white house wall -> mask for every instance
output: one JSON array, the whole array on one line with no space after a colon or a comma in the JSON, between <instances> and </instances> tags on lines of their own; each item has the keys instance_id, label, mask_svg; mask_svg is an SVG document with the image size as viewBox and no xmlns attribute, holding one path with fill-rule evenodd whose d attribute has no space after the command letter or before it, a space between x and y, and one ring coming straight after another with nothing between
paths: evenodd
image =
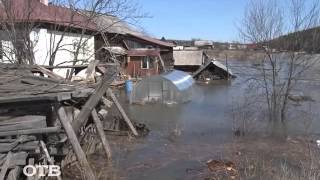
<instances>
[{"instance_id":1,"label":"white house wall","mask_svg":"<svg viewBox=\"0 0 320 180\"><path fill-rule=\"evenodd\" d=\"M94 36L89 35L85 35L73 33L68 33L56 31L52 31L45 29L35 29L30 35L31 41L32 39L35 45L34 50L35 62L40 65L49 65L50 48L52 52L59 44L59 50L56 55L54 65L72 65L74 60L74 54L76 45L73 44L80 42L85 43L85 48L81 48L78 56L78 60L81 60L76 64L80 64L82 60L88 62L94 60L94 51L95 53L94 44ZM53 71L61 76L65 77L68 69L58 69ZM59 42L62 36L62 40L60 44Z\"/></svg>"},{"instance_id":2,"label":"white house wall","mask_svg":"<svg viewBox=\"0 0 320 180\"><path fill-rule=\"evenodd\" d=\"M80 48L80 51L78 55L78 60L82 60L88 62L94 60L94 51L95 53L94 44L94 36L89 35L85 35L73 33L67 33L56 31L52 31L45 29L34 29L30 34L30 38L34 45L34 49L35 63L41 65L49 65L50 53L51 55L50 48L52 52L57 47L61 37L63 37L61 41L59 50L56 55L54 65L72 65L74 58L74 53L76 49L77 45L74 45L78 42L86 43L84 48ZM15 59L15 55L12 51L13 47L7 32L3 31L0 31L0 42L2 45L5 56L3 56L2 62L9 62L8 59ZM66 75L67 69L54 70L55 72L61 76L65 77ZM81 62L76 63L80 64Z\"/></svg>"},{"instance_id":3,"label":"white house wall","mask_svg":"<svg viewBox=\"0 0 320 180\"><path fill-rule=\"evenodd\" d=\"M4 31L0 31L0 41L3 53L2 56L3 54L2 58L4 59L0 59L0 61L6 63L10 63L10 59L11 60L15 59L15 54L12 52L13 48L12 42L10 40L9 35L8 33Z\"/></svg>"}]
</instances>

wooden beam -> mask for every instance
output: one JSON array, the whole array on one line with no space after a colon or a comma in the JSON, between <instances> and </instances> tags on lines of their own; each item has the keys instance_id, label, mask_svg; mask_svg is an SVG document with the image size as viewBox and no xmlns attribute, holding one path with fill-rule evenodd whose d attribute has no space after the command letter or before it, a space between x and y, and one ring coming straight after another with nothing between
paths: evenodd
<instances>
[{"instance_id":1,"label":"wooden beam","mask_svg":"<svg viewBox=\"0 0 320 180\"><path fill-rule=\"evenodd\" d=\"M28 163L28 165L35 165L35 159L33 158L29 158ZM36 180L37 179L37 175L35 176L29 176L28 175L27 180ZM28 170L28 173L32 173L30 167Z\"/></svg>"},{"instance_id":2,"label":"wooden beam","mask_svg":"<svg viewBox=\"0 0 320 180\"><path fill-rule=\"evenodd\" d=\"M0 132L0 137L13 136L18 135L22 135L39 134L48 134L57 133L62 131L60 127L50 127L48 128L31 129L29 130L22 130L12 131Z\"/></svg>"},{"instance_id":3,"label":"wooden beam","mask_svg":"<svg viewBox=\"0 0 320 180\"><path fill-rule=\"evenodd\" d=\"M63 126L67 135L68 139L71 144L81 167L85 174L87 180L95 180L96 178L92 169L90 166L85 154L77 138L76 134L73 129L69 121L66 113L64 108L56 108L58 112L58 117L61 122L61 123Z\"/></svg>"},{"instance_id":4,"label":"wooden beam","mask_svg":"<svg viewBox=\"0 0 320 180\"><path fill-rule=\"evenodd\" d=\"M167 70L164 63L163 59L162 58L160 54L159 56L158 56L162 67L164 72L167 72Z\"/></svg>"},{"instance_id":5,"label":"wooden beam","mask_svg":"<svg viewBox=\"0 0 320 180\"><path fill-rule=\"evenodd\" d=\"M18 180L20 179L20 175L22 171L22 168L18 166L15 167L15 168L10 171L8 175L7 180Z\"/></svg>"},{"instance_id":6,"label":"wooden beam","mask_svg":"<svg viewBox=\"0 0 320 180\"><path fill-rule=\"evenodd\" d=\"M60 76L45 68L38 65L34 65L36 66L36 70L37 69L44 74L45 74L49 77L57 80L64 80L64 78Z\"/></svg>"},{"instance_id":7,"label":"wooden beam","mask_svg":"<svg viewBox=\"0 0 320 180\"><path fill-rule=\"evenodd\" d=\"M84 64L86 65L70 65L54 66L41 66L47 69L61 69L76 68L84 69L86 68L90 65L88 64ZM98 64L97 67L104 67L111 66L115 66L118 64L114 63L106 63L102 64Z\"/></svg>"},{"instance_id":8,"label":"wooden beam","mask_svg":"<svg viewBox=\"0 0 320 180\"><path fill-rule=\"evenodd\" d=\"M104 149L106 153L108 159L111 159L112 153L111 154L111 149L106 137L106 135L105 135L103 126L98 116L98 114L96 110L94 108L91 114L93 119L93 120L95 124L100 138Z\"/></svg>"},{"instance_id":9,"label":"wooden beam","mask_svg":"<svg viewBox=\"0 0 320 180\"><path fill-rule=\"evenodd\" d=\"M75 121L72 122L72 124L74 131L78 134L79 131L82 126L86 124L90 115L92 111L96 106L99 102L107 90L114 79L114 76L117 74L111 70L111 72L106 73L100 82L98 86L85 104L82 108L79 114L75 120Z\"/></svg>"},{"instance_id":10,"label":"wooden beam","mask_svg":"<svg viewBox=\"0 0 320 180\"><path fill-rule=\"evenodd\" d=\"M12 154L10 151L7 155L6 160L1 169L0 176L0 180L5 180L5 176L8 170L11 163Z\"/></svg>"},{"instance_id":11,"label":"wooden beam","mask_svg":"<svg viewBox=\"0 0 320 180\"><path fill-rule=\"evenodd\" d=\"M49 153L47 148L46 147L45 143L41 140L40 143L41 146L48 161L50 165L54 165L54 161L51 157ZM62 180L61 176L60 175L58 176L57 177L58 180Z\"/></svg>"},{"instance_id":12,"label":"wooden beam","mask_svg":"<svg viewBox=\"0 0 320 180\"><path fill-rule=\"evenodd\" d=\"M107 92L108 94L111 98L115 104L117 108L121 114L125 121L129 127L129 128L135 136L138 136L138 133L136 129L131 121L122 107L118 100L110 88Z\"/></svg>"}]
</instances>

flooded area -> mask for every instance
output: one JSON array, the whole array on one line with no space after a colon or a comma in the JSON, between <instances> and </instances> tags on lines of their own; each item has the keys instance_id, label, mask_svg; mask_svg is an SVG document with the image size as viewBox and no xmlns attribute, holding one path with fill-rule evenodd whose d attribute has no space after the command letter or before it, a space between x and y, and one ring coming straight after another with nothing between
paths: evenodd
<instances>
[{"instance_id":1,"label":"flooded area","mask_svg":"<svg viewBox=\"0 0 320 180\"><path fill-rule=\"evenodd\" d=\"M226 160L234 162L239 166L253 157L258 163L262 157L272 161L271 166L276 167L282 166L282 162L290 162L294 164L305 158L305 153L303 149L307 144L316 145L314 141L319 134L320 123L318 120L319 114L318 110L320 106L318 90L320 86L320 82L314 81L304 81L302 85L296 88L303 87L308 92L304 92L312 97L312 101L308 101L290 106L289 119L285 124L275 125L262 118L251 120L238 120L247 116L239 117L235 109L247 105L246 110L259 111L259 108L249 104L244 97L249 97L248 92L247 76L252 66L249 62L239 61L232 61L233 70L238 78L229 81L221 80L206 84L197 83L194 88L194 95L192 101L183 104L175 105L156 104L148 105L127 105L128 113L133 120L146 124L151 131L147 136L136 139L124 138L113 144L115 154L113 160L116 179L130 179L134 180L149 179L203 179L207 177L206 171L207 167L206 162L211 159ZM246 127L244 136L239 137L237 130L245 121ZM99 159L103 152L92 157ZM108 166L102 162L98 166ZM254 174L252 177L258 178ZM278 131L282 133L273 133Z\"/></svg>"}]
</instances>

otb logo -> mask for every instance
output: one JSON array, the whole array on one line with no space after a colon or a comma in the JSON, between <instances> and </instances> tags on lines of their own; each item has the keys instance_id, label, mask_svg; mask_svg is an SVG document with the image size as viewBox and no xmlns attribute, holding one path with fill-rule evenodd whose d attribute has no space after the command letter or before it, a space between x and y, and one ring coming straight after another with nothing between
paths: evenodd
<instances>
[{"instance_id":1,"label":"otb logo","mask_svg":"<svg viewBox=\"0 0 320 180\"><path fill-rule=\"evenodd\" d=\"M28 165L23 168L23 173L28 177L32 177L36 175L38 175L40 177L47 177L45 176L52 177L56 177L61 175L61 171L60 166L54 165L34 165L36 166L30 165Z\"/></svg>"}]
</instances>

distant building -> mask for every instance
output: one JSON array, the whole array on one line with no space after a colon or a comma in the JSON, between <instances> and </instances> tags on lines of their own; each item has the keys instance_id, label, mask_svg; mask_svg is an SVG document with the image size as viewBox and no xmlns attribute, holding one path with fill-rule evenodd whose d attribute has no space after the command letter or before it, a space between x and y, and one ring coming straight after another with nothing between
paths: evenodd
<instances>
[{"instance_id":1,"label":"distant building","mask_svg":"<svg viewBox=\"0 0 320 180\"><path fill-rule=\"evenodd\" d=\"M204 54L203 50L184 50L182 51L174 51L173 53L174 63L174 67L175 69L184 71L189 72L194 72L199 69L199 67L205 64L206 57Z\"/></svg>"},{"instance_id":2,"label":"distant building","mask_svg":"<svg viewBox=\"0 0 320 180\"><path fill-rule=\"evenodd\" d=\"M194 46L199 48L202 49L212 49L214 48L213 41L203 40L197 40L195 41L194 42Z\"/></svg>"}]
</instances>

